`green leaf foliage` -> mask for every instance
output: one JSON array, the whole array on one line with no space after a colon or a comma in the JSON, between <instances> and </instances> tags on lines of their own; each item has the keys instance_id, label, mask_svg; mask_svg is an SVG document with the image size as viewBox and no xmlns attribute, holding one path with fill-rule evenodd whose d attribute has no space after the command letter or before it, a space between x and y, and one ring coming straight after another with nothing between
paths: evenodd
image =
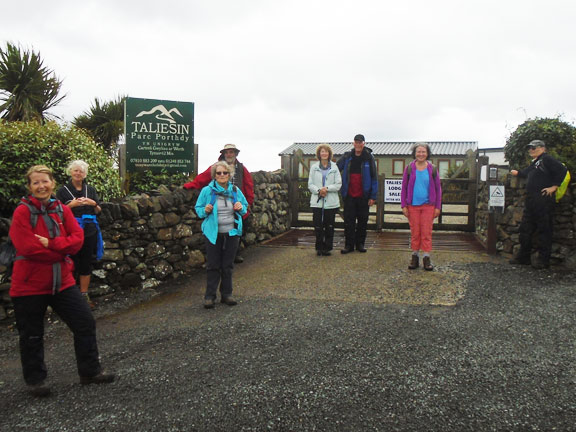
<instances>
[{"instance_id":1,"label":"green leaf foliage","mask_svg":"<svg viewBox=\"0 0 576 432\"><path fill-rule=\"evenodd\" d=\"M526 147L532 140L538 139L544 141L546 145L548 153L566 165L572 173L576 173L576 127L558 118L537 118L527 120L516 129L509 137L504 148L504 152L507 162L508 160L512 169L521 169L526 167L530 163L530 159Z\"/></svg>"},{"instance_id":2,"label":"green leaf foliage","mask_svg":"<svg viewBox=\"0 0 576 432\"><path fill-rule=\"evenodd\" d=\"M135 172L130 174L129 188L130 194L148 193L157 189L161 185L165 186L172 190L182 186L185 183L191 181L191 180L188 174L181 173L171 174L164 172L158 174L154 174L149 171L142 171L140 172Z\"/></svg>"},{"instance_id":3,"label":"green leaf foliage","mask_svg":"<svg viewBox=\"0 0 576 432\"><path fill-rule=\"evenodd\" d=\"M117 169L113 167L113 161L101 146L97 145L94 141L86 132L69 125L60 125L54 122L49 122L43 125L36 122L12 122L0 121L0 215L6 217L11 215L20 198L27 194L25 174L32 165L45 164L53 170L58 186L68 182L69 177L65 170L72 160L81 159L89 164L88 183L95 187L103 201L108 201L121 195L120 181Z\"/></svg>"},{"instance_id":4,"label":"green leaf foliage","mask_svg":"<svg viewBox=\"0 0 576 432\"><path fill-rule=\"evenodd\" d=\"M2 119L9 121L34 121L43 122L51 116L46 112L59 103L66 96L59 96L62 85L62 81L57 78L53 71L43 66L43 61L37 52L22 49L8 42L5 49L0 48L0 112Z\"/></svg>"},{"instance_id":5,"label":"green leaf foliage","mask_svg":"<svg viewBox=\"0 0 576 432\"><path fill-rule=\"evenodd\" d=\"M123 133L124 127L124 101L127 96L120 96L116 99L111 101L102 102L96 97L90 109L74 119L73 124L79 128L85 129L92 136L96 142L102 146L111 156L115 157L117 152L116 148L119 136Z\"/></svg>"}]
</instances>

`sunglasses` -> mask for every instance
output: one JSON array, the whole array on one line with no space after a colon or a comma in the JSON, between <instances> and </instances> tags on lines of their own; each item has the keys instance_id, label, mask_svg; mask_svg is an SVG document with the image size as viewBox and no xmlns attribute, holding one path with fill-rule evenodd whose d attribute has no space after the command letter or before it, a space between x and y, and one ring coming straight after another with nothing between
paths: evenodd
<instances>
[{"instance_id":1,"label":"sunglasses","mask_svg":"<svg viewBox=\"0 0 576 432\"><path fill-rule=\"evenodd\" d=\"M530 150L534 150L538 147L534 146L528 146L527 149Z\"/></svg>"},{"instance_id":2,"label":"sunglasses","mask_svg":"<svg viewBox=\"0 0 576 432\"><path fill-rule=\"evenodd\" d=\"M230 172L226 172L218 171L214 174L219 175L228 175L229 173Z\"/></svg>"}]
</instances>

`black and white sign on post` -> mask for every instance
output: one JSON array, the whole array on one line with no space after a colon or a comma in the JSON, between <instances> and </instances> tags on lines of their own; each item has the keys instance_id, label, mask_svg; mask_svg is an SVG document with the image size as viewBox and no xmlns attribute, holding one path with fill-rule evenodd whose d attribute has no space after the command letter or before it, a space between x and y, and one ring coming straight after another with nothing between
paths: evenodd
<instances>
[{"instance_id":1,"label":"black and white sign on post","mask_svg":"<svg viewBox=\"0 0 576 432\"><path fill-rule=\"evenodd\" d=\"M385 179L384 198L385 203L401 203L402 179Z\"/></svg>"},{"instance_id":2,"label":"black and white sign on post","mask_svg":"<svg viewBox=\"0 0 576 432\"><path fill-rule=\"evenodd\" d=\"M505 203L505 189L504 185L489 185L489 208L499 207L502 212L504 211Z\"/></svg>"}]
</instances>

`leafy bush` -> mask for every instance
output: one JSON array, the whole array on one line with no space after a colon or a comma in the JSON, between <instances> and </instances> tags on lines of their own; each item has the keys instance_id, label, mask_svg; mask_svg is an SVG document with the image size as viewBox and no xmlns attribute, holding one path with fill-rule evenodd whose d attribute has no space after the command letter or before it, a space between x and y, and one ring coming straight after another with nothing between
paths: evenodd
<instances>
[{"instance_id":1,"label":"leafy bush","mask_svg":"<svg viewBox=\"0 0 576 432\"><path fill-rule=\"evenodd\" d=\"M554 157L565 164L572 173L576 173L576 127L558 118L536 118L528 120L522 124L512 133L508 139L504 149L506 160L510 162L511 168L517 169L521 169L525 167L529 164L530 160L526 147L532 140L536 139L543 140L546 144L547 152Z\"/></svg>"},{"instance_id":2,"label":"leafy bush","mask_svg":"<svg viewBox=\"0 0 576 432\"><path fill-rule=\"evenodd\" d=\"M129 182L129 190L130 194L147 193L157 189L161 184L172 190L181 186L192 179L186 174L180 173L174 174L170 174L166 172L163 172L159 174L154 174L148 171L130 173Z\"/></svg>"},{"instance_id":3,"label":"leafy bush","mask_svg":"<svg viewBox=\"0 0 576 432\"><path fill-rule=\"evenodd\" d=\"M44 164L52 168L58 184L62 185L70 179L65 170L70 160L81 159L89 164L88 182L96 188L102 200L109 200L121 196L120 182L118 172L113 166L113 162L101 146L97 145L87 133L72 126L62 125L52 122L42 125L36 122L2 122L0 124L0 177L2 181L0 185L0 215L7 217L11 215L21 196L27 194L25 175L30 167L37 164Z\"/></svg>"}]
</instances>

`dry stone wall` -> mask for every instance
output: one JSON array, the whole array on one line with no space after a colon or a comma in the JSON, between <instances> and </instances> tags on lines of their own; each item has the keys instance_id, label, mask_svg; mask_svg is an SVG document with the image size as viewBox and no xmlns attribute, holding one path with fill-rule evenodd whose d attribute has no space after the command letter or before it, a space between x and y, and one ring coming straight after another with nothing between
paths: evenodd
<instances>
[{"instance_id":1,"label":"dry stone wall","mask_svg":"<svg viewBox=\"0 0 576 432\"><path fill-rule=\"evenodd\" d=\"M507 177L503 174L503 183L505 187L505 209L503 214L498 208L495 212L497 239L496 247L498 251L513 254L517 253L519 248L519 229L522 218L526 194L524 180L513 177ZM576 269L576 199L576 182L569 187L566 194L559 203L555 205L553 244L552 249L552 264L560 264L571 269ZM478 204L476 220L476 234L482 242L486 242L488 222L488 195L489 187L485 182L481 182L478 197ZM537 245L537 237L535 236L533 244Z\"/></svg>"},{"instance_id":2,"label":"dry stone wall","mask_svg":"<svg viewBox=\"0 0 576 432\"><path fill-rule=\"evenodd\" d=\"M128 197L117 203L103 203L99 220L105 244L104 258L97 264L92 276L90 291L94 297L111 294L119 290L134 290L150 288L191 273L204 265L204 238L201 232L201 222L193 209L200 191L193 190L160 188L156 193ZM246 236L246 246L262 242L288 230L290 226L290 215L287 177L283 170L273 172L253 172L255 199ZM0 285L0 319L5 319L12 309L8 293L9 283ZM9 221L3 219L0 223L0 236L6 241ZM0 267L0 273L6 270Z\"/></svg>"}]
</instances>

